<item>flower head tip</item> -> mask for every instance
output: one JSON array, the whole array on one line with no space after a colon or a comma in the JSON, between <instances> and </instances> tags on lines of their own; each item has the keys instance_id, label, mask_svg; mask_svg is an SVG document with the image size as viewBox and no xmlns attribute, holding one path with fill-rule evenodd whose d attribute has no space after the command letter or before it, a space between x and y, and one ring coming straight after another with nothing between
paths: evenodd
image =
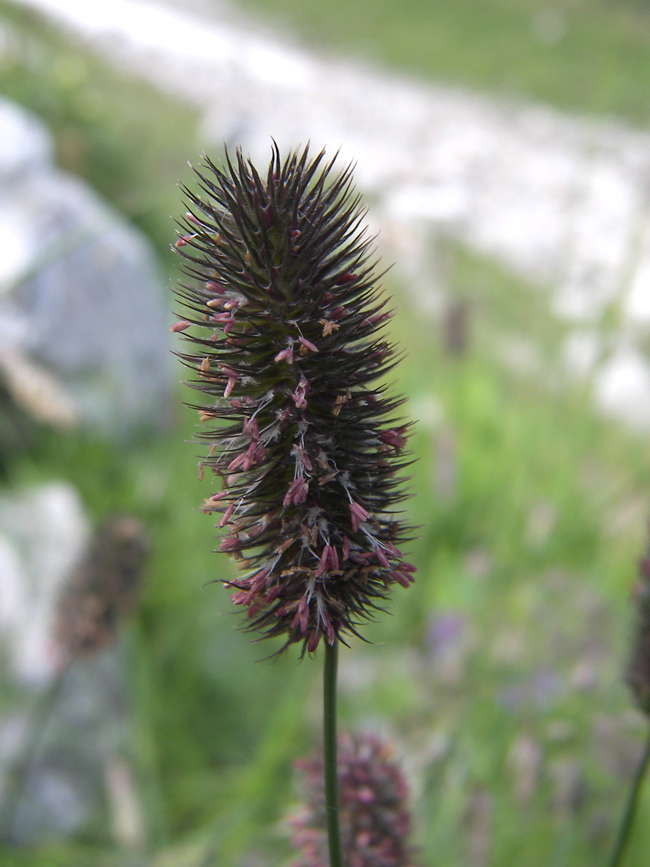
<instances>
[{"instance_id":1,"label":"flower head tip","mask_svg":"<svg viewBox=\"0 0 650 867\"><path fill-rule=\"evenodd\" d=\"M381 332L389 316L379 292L371 247L360 225L364 214L351 183L350 167L337 174L322 152L312 159L307 148L282 160L276 146L264 177L240 152L221 169L208 160L197 174L200 191L186 191L189 210L178 250L188 279L178 289L184 312L177 328L189 350L178 354L196 376L189 384L203 396L197 408L202 421L222 424L198 435L210 448L202 463L221 480L222 490L205 501L204 510L221 514L218 525L228 531L219 548L237 557L248 574L230 583L234 603L248 608L250 628L314 651L323 635L331 645L369 616L396 582L406 587L413 579L413 567L403 562L399 546L410 534L393 509L404 497L399 476L408 426L395 414L403 400L387 396L378 379L395 364L393 350Z\"/></svg>"}]
</instances>

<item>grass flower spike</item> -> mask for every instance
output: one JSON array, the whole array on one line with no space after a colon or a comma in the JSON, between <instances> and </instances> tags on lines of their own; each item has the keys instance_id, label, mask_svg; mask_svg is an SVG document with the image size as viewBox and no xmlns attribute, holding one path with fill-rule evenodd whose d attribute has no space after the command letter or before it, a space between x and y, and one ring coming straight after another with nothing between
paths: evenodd
<instances>
[{"instance_id":1,"label":"grass flower spike","mask_svg":"<svg viewBox=\"0 0 650 867\"><path fill-rule=\"evenodd\" d=\"M176 241L188 279L177 289L185 310L175 328L190 346L179 355L196 376L189 384L203 396L196 408L207 429L197 436L210 446L202 464L220 479L220 490L204 502L203 511L220 515L217 526L226 530L219 547L239 560L244 576L230 583L234 603L248 609L249 628L312 652L323 638L331 646L373 613L394 583L409 586L415 569L403 560L400 545L410 537L394 508L404 497L399 473L403 466L407 427L397 414L402 399L388 396L380 381L396 362L393 350L382 333L390 314L378 289L371 244L361 224L365 213L353 189L350 167L338 174L322 152L312 159L307 148L282 160L276 146L266 175L262 174L239 152L220 169L207 159L198 175L200 193L186 191L188 208L183 235Z\"/></svg>"},{"instance_id":2,"label":"grass flower spike","mask_svg":"<svg viewBox=\"0 0 650 867\"><path fill-rule=\"evenodd\" d=\"M341 805L341 827L346 867L410 867L413 863L413 851L408 843L411 820L407 806L408 786L399 766L393 757L391 747L372 735L343 736L339 739L338 770ZM292 843L301 853L300 857L291 863L291 867L327 867L326 807L323 783L323 758L319 753L310 758L297 762L296 766L301 775L305 801L303 811L291 821L294 830Z\"/></svg>"}]
</instances>

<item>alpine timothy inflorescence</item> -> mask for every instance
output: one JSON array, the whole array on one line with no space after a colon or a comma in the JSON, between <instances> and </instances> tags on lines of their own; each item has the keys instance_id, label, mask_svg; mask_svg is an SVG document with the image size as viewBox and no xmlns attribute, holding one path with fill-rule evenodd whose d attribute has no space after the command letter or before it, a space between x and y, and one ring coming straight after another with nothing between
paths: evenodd
<instances>
[{"instance_id":1,"label":"alpine timothy inflorescence","mask_svg":"<svg viewBox=\"0 0 650 867\"><path fill-rule=\"evenodd\" d=\"M408 787L404 776L394 757L392 747L372 735L359 734L352 736L343 736L339 739L338 770L340 793L341 829L346 867L412 867L413 851L408 842L411 820L407 805ZM326 809L323 782L323 758L320 753L296 763L301 779L305 803L301 812L290 821L294 831L291 843L301 852L299 859L293 861L291 867L327 867Z\"/></svg>"},{"instance_id":2,"label":"alpine timothy inflorescence","mask_svg":"<svg viewBox=\"0 0 650 867\"><path fill-rule=\"evenodd\" d=\"M394 508L404 497L399 471L403 468L407 427L396 413L403 400L388 396L379 380L395 363L393 349L381 333L390 315L378 289L371 243L361 225L365 213L353 189L350 167L338 174L322 152L312 159L307 148L282 160L276 146L265 177L239 152L220 169L207 158L198 175L199 193L186 190L188 212L176 247L185 260L183 270L188 279L178 286L185 316L172 329L183 333L189 350L178 354L196 376L189 384L202 393L203 401L195 407L208 428L197 436L210 447L201 465L221 479L220 490L205 501L203 511L220 515L217 526L227 531L219 547L237 558L245 575L230 583L234 603L248 608L249 628L314 651L323 635L330 646L350 632L382 602L391 584L410 585L414 570L398 548L410 535Z\"/></svg>"}]
</instances>

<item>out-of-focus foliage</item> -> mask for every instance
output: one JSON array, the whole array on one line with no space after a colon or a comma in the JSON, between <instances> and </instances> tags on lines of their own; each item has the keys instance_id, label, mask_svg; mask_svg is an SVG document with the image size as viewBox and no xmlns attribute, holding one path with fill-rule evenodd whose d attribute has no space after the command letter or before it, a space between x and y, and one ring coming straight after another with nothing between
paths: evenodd
<instances>
[{"instance_id":1,"label":"out-of-focus foliage","mask_svg":"<svg viewBox=\"0 0 650 867\"><path fill-rule=\"evenodd\" d=\"M266 17L273 25L282 22L320 47L324 41L346 54L398 68L416 75L517 98L530 98L582 113L619 115L639 124L650 120L650 103L646 84L650 78L650 4L645 0L441 0L410 0L406 3L395 3L390 0L334 0L326 4L313 0L238 0L238 4Z\"/></svg>"},{"instance_id":2,"label":"out-of-focus foliage","mask_svg":"<svg viewBox=\"0 0 650 867\"><path fill-rule=\"evenodd\" d=\"M71 41L63 40L59 32L25 9L0 0L1 47L0 52L0 93L32 110L44 120L55 137L56 159L59 166L84 178L121 211L149 234L168 266L172 259L168 252L173 230L171 215L177 212L177 183L180 173L185 173L186 163L198 150L196 131L198 119L195 111L166 97L150 85L121 73Z\"/></svg>"}]
</instances>

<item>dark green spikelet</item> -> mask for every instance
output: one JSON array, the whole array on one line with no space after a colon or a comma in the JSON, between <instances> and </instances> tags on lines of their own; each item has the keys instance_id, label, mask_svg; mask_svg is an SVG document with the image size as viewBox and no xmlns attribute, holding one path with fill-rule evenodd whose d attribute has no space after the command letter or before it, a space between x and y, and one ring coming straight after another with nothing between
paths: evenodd
<instances>
[{"instance_id":1,"label":"dark green spikelet","mask_svg":"<svg viewBox=\"0 0 650 867\"><path fill-rule=\"evenodd\" d=\"M174 326L190 345L180 356L196 375L189 384L204 396L196 408L209 428L197 436L210 446L203 463L221 480L220 490L204 502L203 511L221 515L217 526L227 531L219 547L239 560L245 576L231 583L234 603L248 608L249 628L314 651L322 635L330 645L351 631L379 605L394 582L408 587L415 571L398 549L410 536L394 508L404 497L399 471L403 468L407 427L396 413L403 400L388 396L380 380L395 363L394 351L381 334L390 314L378 290L371 245L361 225L365 213L353 189L350 167L338 174L322 152L311 160L307 149L290 153L283 162L276 146L265 178L240 152L221 169L206 159L198 175L200 193L186 191L188 211L177 247L185 261L183 270L189 279L178 287L185 317Z\"/></svg>"}]
</instances>

